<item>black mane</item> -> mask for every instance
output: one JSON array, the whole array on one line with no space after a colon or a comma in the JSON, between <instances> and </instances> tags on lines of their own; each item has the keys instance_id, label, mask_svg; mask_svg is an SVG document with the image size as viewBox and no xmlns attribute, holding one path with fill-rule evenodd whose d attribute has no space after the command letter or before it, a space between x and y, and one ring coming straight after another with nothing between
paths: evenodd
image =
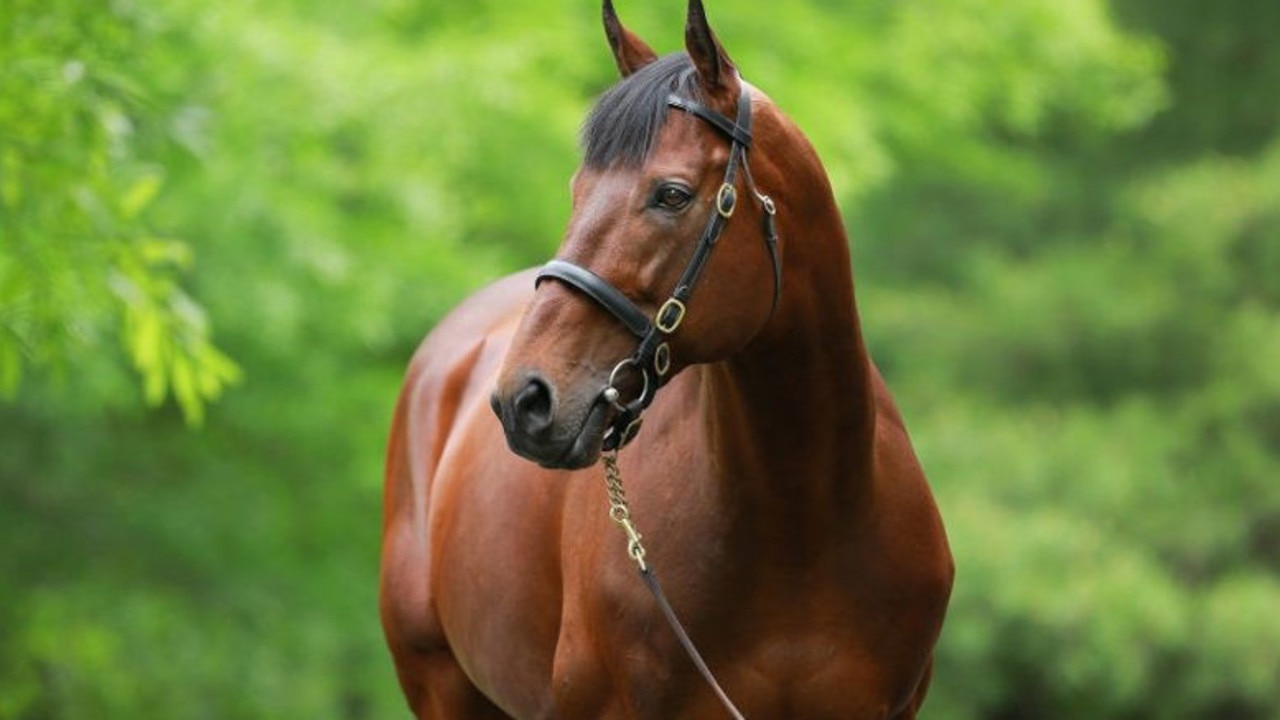
<instances>
[{"instance_id":1,"label":"black mane","mask_svg":"<svg viewBox=\"0 0 1280 720\"><path fill-rule=\"evenodd\" d=\"M693 65L686 53L674 53L661 58L620 81L602 95L584 123L581 134L585 166L600 170L614 165L635 166L644 163L668 114L667 96L673 92L699 102L704 101Z\"/></svg>"}]
</instances>

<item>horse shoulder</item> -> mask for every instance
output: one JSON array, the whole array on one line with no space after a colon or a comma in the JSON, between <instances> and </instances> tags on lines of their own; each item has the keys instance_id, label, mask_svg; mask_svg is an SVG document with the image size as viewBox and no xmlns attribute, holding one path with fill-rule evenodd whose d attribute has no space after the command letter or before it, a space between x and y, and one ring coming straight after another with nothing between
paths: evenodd
<instances>
[{"instance_id":1,"label":"horse shoulder","mask_svg":"<svg viewBox=\"0 0 1280 720\"><path fill-rule=\"evenodd\" d=\"M408 367L393 418L386 458L385 490L386 520L392 520L397 513L412 506L417 491L425 491L442 452L449 430L463 410L484 399L491 388L484 381L489 373L483 372L501 359L512 328L532 295L533 272L525 271L501 279L471 295L441 320L419 345Z\"/></svg>"},{"instance_id":2,"label":"horse shoulder","mask_svg":"<svg viewBox=\"0 0 1280 720\"><path fill-rule=\"evenodd\" d=\"M492 384L488 381L505 351L506 342L533 290L532 270L500 279L467 298L435 326L420 344L409 365L395 409L387 449L384 479L384 508L380 603L384 626L393 651L425 651L444 641L431 608L429 515L437 472L450 440L450 432L461 417L486 400Z\"/></svg>"}]
</instances>

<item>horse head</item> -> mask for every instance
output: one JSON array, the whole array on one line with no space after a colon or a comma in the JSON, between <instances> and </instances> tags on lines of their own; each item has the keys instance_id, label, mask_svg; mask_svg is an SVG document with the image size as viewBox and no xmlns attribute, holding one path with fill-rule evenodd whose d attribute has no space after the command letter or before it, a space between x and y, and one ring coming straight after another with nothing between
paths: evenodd
<instances>
[{"instance_id":1,"label":"horse head","mask_svg":"<svg viewBox=\"0 0 1280 720\"><path fill-rule=\"evenodd\" d=\"M546 467L581 468L595 463L604 448L625 444L637 428L640 415L661 386L689 365L726 360L751 343L774 317L782 287L774 212L789 207L784 180L789 150L808 158L812 151L764 95L744 81L710 27L700 0L689 2L684 52L661 57L620 23L610 1L604 1L604 29L622 78L598 100L582 129L583 161L572 181L572 215L556 259L542 271L536 291L514 335L491 400L513 451Z\"/></svg>"}]
</instances>

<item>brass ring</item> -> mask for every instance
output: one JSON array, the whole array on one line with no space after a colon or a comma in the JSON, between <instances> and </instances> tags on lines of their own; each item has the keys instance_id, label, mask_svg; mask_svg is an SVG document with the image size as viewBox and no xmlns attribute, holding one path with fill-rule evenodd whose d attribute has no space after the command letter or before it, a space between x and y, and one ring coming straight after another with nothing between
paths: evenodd
<instances>
[{"instance_id":1,"label":"brass ring","mask_svg":"<svg viewBox=\"0 0 1280 720\"><path fill-rule=\"evenodd\" d=\"M643 384L640 394L631 402L640 402L647 398L651 390L651 385L649 373L639 367L634 358L626 358L617 364L611 372L606 386L601 392L602 398L620 412L626 412L627 408L621 401L617 383L619 374L625 367L633 367L642 375Z\"/></svg>"}]
</instances>

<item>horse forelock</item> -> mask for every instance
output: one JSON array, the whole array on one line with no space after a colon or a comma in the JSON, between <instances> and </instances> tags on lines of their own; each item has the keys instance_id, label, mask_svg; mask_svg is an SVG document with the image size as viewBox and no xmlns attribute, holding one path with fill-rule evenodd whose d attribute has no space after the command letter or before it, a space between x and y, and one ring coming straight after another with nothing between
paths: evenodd
<instances>
[{"instance_id":1,"label":"horse forelock","mask_svg":"<svg viewBox=\"0 0 1280 720\"><path fill-rule=\"evenodd\" d=\"M602 95L584 123L581 133L584 163L589 168L602 169L617 165L634 167L643 163L652 149L668 114L667 96L674 92L699 102L704 100L692 61L686 53L672 53L646 66L620 81Z\"/></svg>"}]
</instances>

